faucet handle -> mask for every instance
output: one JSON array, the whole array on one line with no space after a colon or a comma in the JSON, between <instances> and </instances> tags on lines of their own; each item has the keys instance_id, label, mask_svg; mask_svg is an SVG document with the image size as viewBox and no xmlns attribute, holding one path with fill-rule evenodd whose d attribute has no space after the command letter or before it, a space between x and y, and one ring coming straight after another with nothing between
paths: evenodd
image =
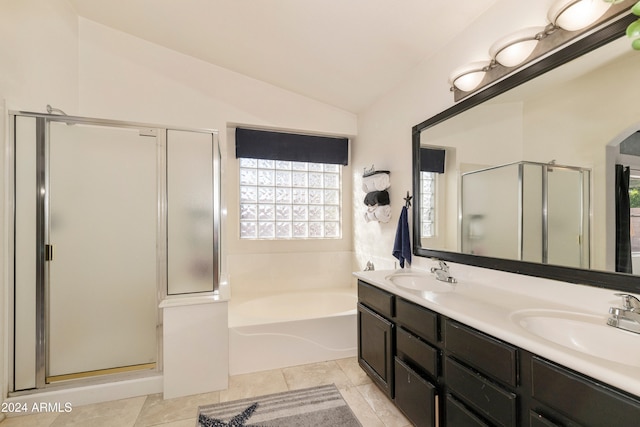
<instances>
[{"instance_id":1,"label":"faucet handle","mask_svg":"<svg viewBox=\"0 0 640 427\"><path fill-rule=\"evenodd\" d=\"M636 297L630 294L622 293L615 293L614 295L622 297L623 304L623 308L629 310L631 310L640 309L640 300Z\"/></svg>"},{"instance_id":2,"label":"faucet handle","mask_svg":"<svg viewBox=\"0 0 640 427\"><path fill-rule=\"evenodd\" d=\"M429 270L433 273L434 273L437 271L441 271L445 272L445 273L449 271L449 267L448 266L445 262L441 260L437 260L439 264L439 267L433 267Z\"/></svg>"}]
</instances>

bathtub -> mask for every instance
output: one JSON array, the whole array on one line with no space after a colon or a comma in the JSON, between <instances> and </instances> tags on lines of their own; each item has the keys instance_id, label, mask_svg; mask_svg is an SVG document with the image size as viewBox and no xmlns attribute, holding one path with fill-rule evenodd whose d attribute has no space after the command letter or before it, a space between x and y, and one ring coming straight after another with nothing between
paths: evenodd
<instances>
[{"instance_id":1,"label":"bathtub","mask_svg":"<svg viewBox=\"0 0 640 427\"><path fill-rule=\"evenodd\" d=\"M356 356L357 343L357 322L356 315L357 297L355 287L343 287L318 290L280 293L256 297L232 297L229 306L229 373L234 375Z\"/></svg>"}]
</instances>

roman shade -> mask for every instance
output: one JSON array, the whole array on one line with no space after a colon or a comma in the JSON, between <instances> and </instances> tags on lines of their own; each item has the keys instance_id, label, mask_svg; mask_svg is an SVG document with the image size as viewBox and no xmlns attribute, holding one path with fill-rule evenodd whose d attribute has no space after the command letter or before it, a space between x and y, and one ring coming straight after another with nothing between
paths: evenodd
<instances>
[{"instance_id":1,"label":"roman shade","mask_svg":"<svg viewBox=\"0 0 640 427\"><path fill-rule=\"evenodd\" d=\"M316 136L238 128L236 128L236 158L247 158L332 164L348 165L348 139L322 136Z\"/></svg>"},{"instance_id":2,"label":"roman shade","mask_svg":"<svg viewBox=\"0 0 640 427\"><path fill-rule=\"evenodd\" d=\"M420 148L420 170L423 172L427 172L444 173L445 165L445 149Z\"/></svg>"}]
</instances>

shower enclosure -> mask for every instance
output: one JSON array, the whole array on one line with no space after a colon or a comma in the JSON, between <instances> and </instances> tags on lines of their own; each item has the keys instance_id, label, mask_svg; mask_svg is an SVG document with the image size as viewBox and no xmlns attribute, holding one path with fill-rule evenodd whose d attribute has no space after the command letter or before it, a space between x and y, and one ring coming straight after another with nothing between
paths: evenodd
<instances>
[{"instance_id":1,"label":"shower enclosure","mask_svg":"<svg viewBox=\"0 0 640 427\"><path fill-rule=\"evenodd\" d=\"M520 162L462 174L461 188L461 244L463 253L583 268L588 268L590 263L589 245L590 213L590 171L584 168L529 162Z\"/></svg>"},{"instance_id":2,"label":"shower enclosure","mask_svg":"<svg viewBox=\"0 0 640 427\"><path fill-rule=\"evenodd\" d=\"M11 372L10 392L23 392L82 381L89 382L100 376L134 372L142 375L161 371L161 313L157 306L166 295L217 292L219 261L218 239L219 209L219 149L216 131L168 128L160 126L59 115L18 112L10 112L9 119L11 137L8 149L13 170L9 172L13 200L11 224L12 286L9 291L12 301Z\"/></svg>"}]
</instances>

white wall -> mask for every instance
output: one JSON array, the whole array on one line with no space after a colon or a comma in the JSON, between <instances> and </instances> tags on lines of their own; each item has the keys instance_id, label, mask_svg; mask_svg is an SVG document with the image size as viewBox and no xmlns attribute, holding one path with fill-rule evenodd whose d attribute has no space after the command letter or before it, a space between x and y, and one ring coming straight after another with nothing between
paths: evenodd
<instances>
[{"instance_id":1,"label":"white wall","mask_svg":"<svg viewBox=\"0 0 640 427\"><path fill-rule=\"evenodd\" d=\"M46 104L72 111L76 110L78 99L78 23L76 14L66 0L0 0L0 78L0 96L6 100L8 108L18 108L23 110L44 112Z\"/></svg>"}]
</instances>

